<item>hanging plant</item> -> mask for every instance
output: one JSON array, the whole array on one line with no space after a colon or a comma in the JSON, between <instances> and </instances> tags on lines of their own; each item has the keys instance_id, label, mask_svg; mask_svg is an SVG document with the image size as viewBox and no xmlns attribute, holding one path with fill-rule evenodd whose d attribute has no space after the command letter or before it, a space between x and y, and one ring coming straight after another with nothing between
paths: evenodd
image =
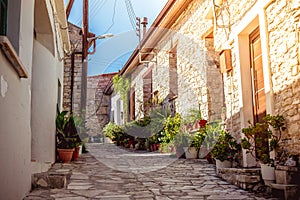
<instances>
[{"instance_id":1,"label":"hanging plant","mask_svg":"<svg viewBox=\"0 0 300 200\"><path fill-rule=\"evenodd\" d=\"M125 122L127 122L128 112L128 95L130 88L130 80L128 78L124 78L118 74L119 75L114 76L113 78L114 90L115 92L120 94L120 98L123 102L124 108L124 116Z\"/></svg>"}]
</instances>

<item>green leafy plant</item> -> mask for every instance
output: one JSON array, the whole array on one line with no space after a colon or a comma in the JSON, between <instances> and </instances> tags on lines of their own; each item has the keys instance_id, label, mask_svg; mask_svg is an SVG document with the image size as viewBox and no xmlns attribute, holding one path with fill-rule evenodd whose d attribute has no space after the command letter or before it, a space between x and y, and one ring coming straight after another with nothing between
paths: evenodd
<instances>
[{"instance_id":1,"label":"green leafy plant","mask_svg":"<svg viewBox=\"0 0 300 200\"><path fill-rule=\"evenodd\" d=\"M205 139L206 135L206 133L204 129L202 128L198 130L192 137L192 141L190 145L190 147L195 147L199 152L199 150L203 143Z\"/></svg>"},{"instance_id":2,"label":"green leafy plant","mask_svg":"<svg viewBox=\"0 0 300 200\"><path fill-rule=\"evenodd\" d=\"M190 142L191 142L192 139L190 134L187 132L183 131L179 131L179 133L175 135L174 140L174 145L177 147L188 147Z\"/></svg>"},{"instance_id":3,"label":"green leafy plant","mask_svg":"<svg viewBox=\"0 0 300 200\"><path fill-rule=\"evenodd\" d=\"M106 137L110 138L113 142L117 143L117 145L120 145L125 138L124 137L125 134L123 132L121 128L121 127L116 124L112 122L109 122L103 129L103 131Z\"/></svg>"},{"instance_id":4,"label":"green leafy plant","mask_svg":"<svg viewBox=\"0 0 300 200\"><path fill-rule=\"evenodd\" d=\"M221 125L221 121L220 120L216 120L216 121L211 122L207 124L206 123L205 129L202 129L202 131L205 131L205 138L202 146L210 150L211 150L216 143L217 142L216 139L223 131L223 129Z\"/></svg>"},{"instance_id":5,"label":"green leafy plant","mask_svg":"<svg viewBox=\"0 0 300 200\"><path fill-rule=\"evenodd\" d=\"M66 111L61 111L63 112L58 112L58 114L56 118L56 134L57 144L57 148L66 149L70 149L76 147L78 147L82 142L78 134L76 125L75 124L74 116L72 115L67 115L68 112Z\"/></svg>"},{"instance_id":6,"label":"green leafy plant","mask_svg":"<svg viewBox=\"0 0 300 200\"><path fill-rule=\"evenodd\" d=\"M169 142L173 141L175 136L179 133L183 118L179 115L181 114L176 113L174 117L170 116L165 119L163 131L162 130L163 138L163 142L169 143Z\"/></svg>"},{"instance_id":7,"label":"green leafy plant","mask_svg":"<svg viewBox=\"0 0 300 200\"><path fill-rule=\"evenodd\" d=\"M280 146L282 132L286 129L284 116L280 115L272 116L268 114L263 118L263 122L259 123L253 124L249 122L249 127L241 129L245 136L241 143L243 148L247 150L247 153L251 153L251 155L263 164L273 164L275 160L271 158L269 152L274 150L276 154L280 152L278 151L284 150Z\"/></svg>"},{"instance_id":8,"label":"green leafy plant","mask_svg":"<svg viewBox=\"0 0 300 200\"><path fill-rule=\"evenodd\" d=\"M223 162L223 161L227 160L232 161L234 160L237 154L240 149L240 145L238 144L236 140L230 133L223 131L222 131L218 137L216 139L216 143L210 153L212 157L219 160Z\"/></svg>"},{"instance_id":9,"label":"green leafy plant","mask_svg":"<svg viewBox=\"0 0 300 200\"><path fill-rule=\"evenodd\" d=\"M186 116L185 123L194 123L199 122L197 121L203 119L202 116L201 110L200 108L200 104L198 109L193 108L189 110L189 114Z\"/></svg>"}]
</instances>

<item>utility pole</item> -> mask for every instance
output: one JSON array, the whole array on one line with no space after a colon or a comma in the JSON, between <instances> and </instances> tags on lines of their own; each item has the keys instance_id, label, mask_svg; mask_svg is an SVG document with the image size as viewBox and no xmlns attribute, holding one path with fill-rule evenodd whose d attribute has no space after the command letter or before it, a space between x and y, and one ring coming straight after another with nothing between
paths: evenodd
<instances>
[{"instance_id":1,"label":"utility pole","mask_svg":"<svg viewBox=\"0 0 300 200\"><path fill-rule=\"evenodd\" d=\"M87 80L88 56L88 39L87 41L88 35L88 0L83 0L83 11L82 30L82 67L81 86L81 99L80 110L83 118L84 117L85 118L86 103L87 89Z\"/></svg>"},{"instance_id":2,"label":"utility pole","mask_svg":"<svg viewBox=\"0 0 300 200\"><path fill-rule=\"evenodd\" d=\"M74 0L69 0L67 6L66 11L66 15L67 19L68 19L72 8L74 3Z\"/></svg>"}]
</instances>

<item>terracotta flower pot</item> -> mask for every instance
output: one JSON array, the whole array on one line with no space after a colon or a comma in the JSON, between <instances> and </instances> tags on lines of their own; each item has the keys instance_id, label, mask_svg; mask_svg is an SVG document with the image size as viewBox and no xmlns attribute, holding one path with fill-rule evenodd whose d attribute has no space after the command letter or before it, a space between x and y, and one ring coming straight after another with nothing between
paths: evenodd
<instances>
[{"instance_id":1,"label":"terracotta flower pot","mask_svg":"<svg viewBox=\"0 0 300 200\"><path fill-rule=\"evenodd\" d=\"M77 161L80 153L80 147L76 147L73 153L72 160L73 161Z\"/></svg>"},{"instance_id":2,"label":"terracotta flower pot","mask_svg":"<svg viewBox=\"0 0 300 200\"><path fill-rule=\"evenodd\" d=\"M74 148L72 149L57 149L59 156L60 160L65 163L67 163L71 162L74 150Z\"/></svg>"},{"instance_id":3,"label":"terracotta flower pot","mask_svg":"<svg viewBox=\"0 0 300 200\"><path fill-rule=\"evenodd\" d=\"M201 119L202 120L198 120L198 125L199 123L200 128L204 128L207 122L207 120Z\"/></svg>"}]
</instances>

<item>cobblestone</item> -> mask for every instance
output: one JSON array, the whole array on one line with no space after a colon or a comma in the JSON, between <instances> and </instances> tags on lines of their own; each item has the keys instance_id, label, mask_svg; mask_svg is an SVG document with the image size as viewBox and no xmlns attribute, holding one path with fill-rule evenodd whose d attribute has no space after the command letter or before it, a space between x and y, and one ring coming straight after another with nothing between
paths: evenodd
<instances>
[{"instance_id":1,"label":"cobblestone","mask_svg":"<svg viewBox=\"0 0 300 200\"><path fill-rule=\"evenodd\" d=\"M225 182L216 176L214 165L209 164L204 160L197 159L193 160L177 159L167 154L163 155L159 153L139 152L128 151L117 147L111 144L94 144L88 146L89 153L81 155L78 161L68 164L57 163L50 169L50 173L57 172L64 173L62 172L71 173L68 182L67 188L61 189L36 189L30 192L23 200L44 199L58 200L89 199L123 200L148 199L165 200L174 199L197 199L202 200L233 199L261 200L268 199L265 197L245 191Z\"/></svg>"}]
</instances>

